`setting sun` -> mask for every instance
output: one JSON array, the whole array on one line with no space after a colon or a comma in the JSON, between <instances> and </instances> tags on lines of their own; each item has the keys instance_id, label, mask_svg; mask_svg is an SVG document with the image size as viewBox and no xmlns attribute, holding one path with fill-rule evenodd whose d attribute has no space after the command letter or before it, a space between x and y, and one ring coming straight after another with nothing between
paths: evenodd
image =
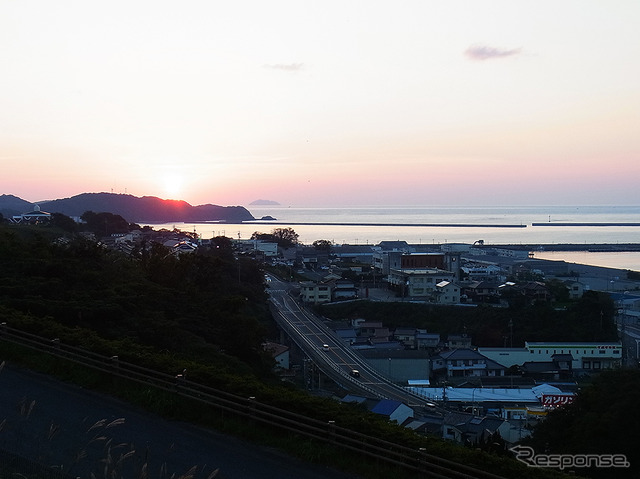
<instances>
[{"instance_id":1,"label":"setting sun","mask_svg":"<svg viewBox=\"0 0 640 479\"><path fill-rule=\"evenodd\" d=\"M183 192L183 180L180 176L175 174L167 173L162 179L161 184L162 188L167 199L180 199Z\"/></svg>"}]
</instances>

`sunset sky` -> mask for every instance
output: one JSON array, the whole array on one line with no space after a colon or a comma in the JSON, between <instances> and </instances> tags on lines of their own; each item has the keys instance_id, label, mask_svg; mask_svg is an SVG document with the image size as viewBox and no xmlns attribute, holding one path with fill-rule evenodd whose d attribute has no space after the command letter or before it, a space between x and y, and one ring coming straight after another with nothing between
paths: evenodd
<instances>
[{"instance_id":1,"label":"sunset sky","mask_svg":"<svg viewBox=\"0 0 640 479\"><path fill-rule=\"evenodd\" d=\"M258 198L293 206L421 205L640 204L640 3L636 0L517 1L471 0L321 1L109 0L0 0L0 194L12 194L29 201L68 197L85 192L109 192L185 200L192 204L247 205Z\"/></svg>"}]
</instances>

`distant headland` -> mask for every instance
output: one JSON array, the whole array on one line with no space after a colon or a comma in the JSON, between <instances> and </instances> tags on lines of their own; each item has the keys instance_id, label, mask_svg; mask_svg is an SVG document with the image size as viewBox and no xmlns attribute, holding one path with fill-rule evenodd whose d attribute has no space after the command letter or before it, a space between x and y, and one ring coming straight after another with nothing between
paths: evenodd
<instances>
[{"instance_id":1,"label":"distant headland","mask_svg":"<svg viewBox=\"0 0 640 479\"><path fill-rule=\"evenodd\" d=\"M38 202L39 209L51 213L59 213L72 217L81 217L87 210L96 213L107 212L121 216L127 221L133 223L142 223L157 224L173 222L221 222L238 223L255 219L247 209L241 206L223 206L208 204L194 206L184 201L178 200L166 200L151 196L139 197L125 194L103 193L83 193L72 197L42 202ZM0 195L0 212L5 217L22 214L33 209L33 204L12 195Z\"/></svg>"},{"instance_id":2,"label":"distant headland","mask_svg":"<svg viewBox=\"0 0 640 479\"><path fill-rule=\"evenodd\" d=\"M277 201L269 200L259 199L254 201L253 201L248 205L253 206L282 206Z\"/></svg>"}]
</instances>

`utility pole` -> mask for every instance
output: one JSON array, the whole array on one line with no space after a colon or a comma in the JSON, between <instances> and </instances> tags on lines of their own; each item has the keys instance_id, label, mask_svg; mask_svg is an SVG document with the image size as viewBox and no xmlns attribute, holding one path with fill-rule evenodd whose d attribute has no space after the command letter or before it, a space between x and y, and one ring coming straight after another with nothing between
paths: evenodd
<instances>
[{"instance_id":1,"label":"utility pole","mask_svg":"<svg viewBox=\"0 0 640 479\"><path fill-rule=\"evenodd\" d=\"M510 348L513 348L513 322L511 319L509 323L510 329Z\"/></svg>"}]
</instances>

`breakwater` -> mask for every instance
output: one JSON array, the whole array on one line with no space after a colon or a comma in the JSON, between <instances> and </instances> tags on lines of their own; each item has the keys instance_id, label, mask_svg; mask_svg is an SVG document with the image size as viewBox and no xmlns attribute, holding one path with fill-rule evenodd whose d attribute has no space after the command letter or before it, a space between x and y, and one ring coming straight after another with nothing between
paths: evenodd
<instances>
[{"instance_id":1,"label":"breakwater","mask_svg":"<svg viewBox=\"0 0 640 479\"><path fill-rule=\"evenodd\" d=\"M640 252L640 244L636 243L597 244L593 243L577 243L555 244L491 244L489 245L485 243L484 245L476 245L475 248L482 249L498 248L532 252L553 251L559 252L564 251L603 252Z\"/></svg>"},{"instance_id":2,"label":"breakwater","mask_svg":"<svg viewBox=\"0 0 640 479\"><path fill-rule=\"evenodd\" d=\"M541 223L532 223L532 226L552 226L569 227L573 226L588 227L616 227L633 226L635 227L640 226L640 223L614 222L599 222L595 223L591 222L574 222L558 223L545 222Z\"/></svg>"},{"instance_id":3,"label":"breakwater","mask_svg":"<svg viewBox=\"0 0 640 479\"><path fill-rule=\"evenodd\" d=\"M266 221L244 221L240 224L251 225L271 225L284 224L288 226L348 226L359 227L363 226L370 227L428 227L439 228L443 227L460 228L527 228L526 224L495 224L473 223L377 223L355 222L280 222L277 220L270 220Z\"/></svg>"}]
</instances>

